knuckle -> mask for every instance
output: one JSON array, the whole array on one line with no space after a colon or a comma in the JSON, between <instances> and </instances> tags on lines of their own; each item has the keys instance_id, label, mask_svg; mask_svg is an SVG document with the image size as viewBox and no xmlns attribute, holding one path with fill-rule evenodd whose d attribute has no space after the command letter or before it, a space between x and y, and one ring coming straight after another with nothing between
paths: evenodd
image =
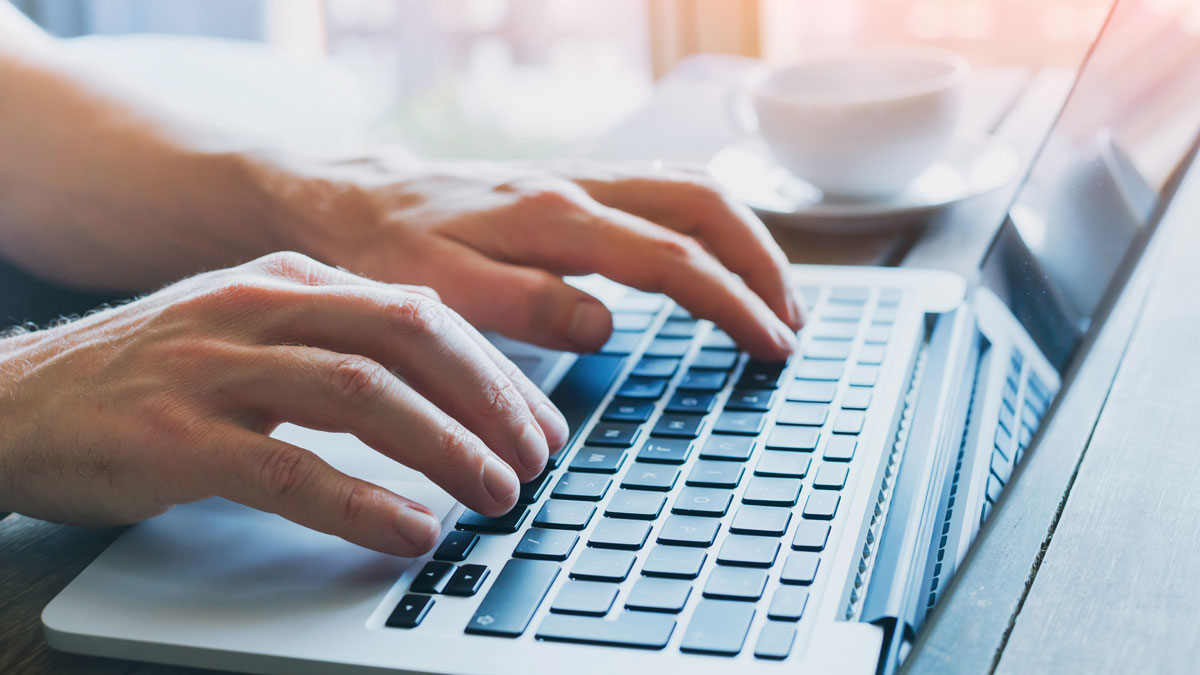
<instances>
[{"instance_id":1,"label":"knuckle","mask_svg":"<svg viewBox=\"0 0 1200 675\"><path fill-rule=\"evenodd\" d=\"M375 491L369 484L355 480L344 492L341 498L339 511L342 522L349 525L359 522L363 514L368 511L375 500Z\"/></svg>"},{"instance_id":2,"label":"knuckle","mask_svg":"<svg viewBox=\"0 0 1200 675\"><path fill-rule=\"evenodd\" d=\"M390 374L382 365L364 357L349 356L341 359L333 366L330 377L333 390L340 400L352 408L368 408L385 392Z\"/></svg>"},{"instance_id":3,"label":"knuckle","mask_svg":"<svg viewBox=\"0 0 1200 675\"><path fill-rule=\"evenodd\" d=\"M261 462L259 480L263 490L270 499L286 499L296 495L308 479L311 472L311 468L307 451L288 445L277 445L266 453Z\"/></svg>"},{"instance_id":4,"label":"knuckle","mask_svg":"<svg viewBox=\"0 0 1200 675\"><path fill-rule=\"evenodd\" d=\"M405 332L412 334L435 334L441 332L447 319L445 306L429 297L415 293L409 293L402 299L391 306L391 314L398 328Z\"/></svg>"},{"instance_id":5,"label":"knuckle","mask_svg":"<svg viewBox=\"0 0 1200 675\"><path fill-rule=\"evenodd\" d=\"M438 446L441 450L443 461L448 464L458 464L462 462L471 460L478 456L477 445L469 431L464 427L456 423L452 423L442 430L438 442Z\"/></svg>"},{"instance_id":6,"label":"knuckle","mask_svg":"<svg viewBox=\"0 0 1200 675\"><path fill-rule=\"evenodd\" d=\"M303 254L293 251L280 251L265 255L248 263L251 268L270 274L281 276L291 276L298 272L303 272L318 264L315 260Z\"/></svg>"},{"instance_id":7,"label":"knuckle","mask_svg":"<svg viewBox=\"0 0 1200 675\"><path fill-rule=\"evenodd\" d=\"M514 420L520 416L520 399L511 382L507 376L498 371L483 387L483 392L487 403L485 414L494 418L508 420Z\"/></svg>"},{"instance_id":8,"label":"knuckle","mask_svg":"<svg viewBox=\"0 0 1200 675\"><path fill-rule=\"evenodd\" d=\"M657 242L657 247L662 255L671 262L686 264L693 264L705 254L701 245L695 238L679 235L681 236L667 236L660 238Z\"/></svg>"}]
</instances>

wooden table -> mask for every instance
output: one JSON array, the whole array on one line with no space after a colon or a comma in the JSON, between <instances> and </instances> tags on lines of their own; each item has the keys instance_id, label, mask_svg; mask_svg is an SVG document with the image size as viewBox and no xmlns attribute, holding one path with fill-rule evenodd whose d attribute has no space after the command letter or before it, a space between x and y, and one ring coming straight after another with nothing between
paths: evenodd
<instances>
[{"instance_id":1,"label":"wooden table","mask_svg":"<svg viewBox=\"0 0 1200 675\"><path fill-rule=\"evenodd\" d=\"M1181 217L1166 224L1093 348L1095 352L1060 406L1039 451L1031 452L1019 479L1006 493L978 543L931 618L906 668L920 672L1007 672L1188 669L1200 661L1200 527L1200 494L1192 486L1200 471L1200 417L1194 412L1200 402L1200 360L1193 346L1200 341L1200 308L1191 297L1199 286L1200 230ZM12 515L0 523L0 673L196 673L201 671L71 655L51 651L42 639L39 615L44 605L118 535L121 529L81 530ZM735 59L698 59L685 63L663 82L649 107L580 154L611 159L658 157L703 161L733 136L718 111L729 85L747 65ZM950 269L969 275L981 257L1010 195L1002 193L966 209L951 211L921 230L863 237L812 236L776 224L771 227L794 261L899 264ZM979 128L1007 138L1027 162L1067 82L1061 73L1028 74L1000 70L973 82L975 107L969 116ZM1200 180L1192 180L1192 214L1200 213Z\"/></svg>"}]
</instances>

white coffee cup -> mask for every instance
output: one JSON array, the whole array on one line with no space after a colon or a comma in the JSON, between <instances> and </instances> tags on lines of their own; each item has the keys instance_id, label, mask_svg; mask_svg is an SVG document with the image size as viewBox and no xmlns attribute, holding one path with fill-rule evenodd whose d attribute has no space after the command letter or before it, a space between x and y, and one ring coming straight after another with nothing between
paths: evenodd
<instances>
[{"instance_id":1,"label":"white coffee cup","mask_svg":"<svg viewBox=\"0 0 1200 675\"><path fill-rule=\"evenodd\" d=\"M897 193L939 158L955 134L962 84L970 70L967 60L954 52L927 46L889 46L867 48L851 54L815 58L781 67L760 69L747 79L745 92L753 108L756 127L770 153L792 174L822 190L828 199L876 200Z\"/></svg>"}]
</instances>

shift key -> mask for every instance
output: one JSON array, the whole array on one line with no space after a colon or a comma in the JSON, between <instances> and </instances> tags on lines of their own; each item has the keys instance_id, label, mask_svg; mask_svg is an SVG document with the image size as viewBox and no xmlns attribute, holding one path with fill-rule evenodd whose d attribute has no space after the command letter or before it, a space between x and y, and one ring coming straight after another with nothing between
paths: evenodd
<instances>
[{"instance_id":1,"label":"shift key","mask_svg":"<svg viewBox=\"0 0 1200 675\"><path fill-rule=\"evenodd\" d=\"M465 629L466 633L510 637L518 637L524 632L560 571L560 565L554 562L537 560L511 559L504 566Z\"/></svg>"}]
</instances>

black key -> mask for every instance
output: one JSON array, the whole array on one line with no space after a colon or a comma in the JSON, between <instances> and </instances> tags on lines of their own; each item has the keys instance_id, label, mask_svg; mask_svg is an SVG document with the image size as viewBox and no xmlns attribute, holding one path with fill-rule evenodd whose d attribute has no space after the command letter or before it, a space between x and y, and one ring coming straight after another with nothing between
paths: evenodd
<instances>
[{"instance_id":1,"label":"black key","mask_svg":"<svg viewBox=\"0 0 1200 675\"><path fill-rule=\"evenodd\" d=\"M879 374L879 366L856 366L850 373L848 380L849 384L853 386L865 386L872 387L876 384Z\"/></svg>"},{"instance_id":2,"label":"black key","mask_svg":"<svg viewBox=\"0 0 1200 675\"><path fill-rule=\"evenodd\" d=\"M706 349L731 350L736 350L738 345L723 331L719 329L713 329L705 339L702 346Z\"/></svg>"},{"instance_id":3,"label":"black key","mask_svg":"<svg viewBox=\"0 0 1200 675\"><path fill-rule=\"evenodd\" d=\"M829 403L833 401L836 395L838 383L834 381L796 380L788 386L786 397L788 401L795 401L821 403Z\"/></svg>"},{"instance_id":4,"label":"black key","mask_svg":"<svg viewBox=\"0 0 1200 675\"><path fill-rule=\"evenodd\" d=\"M691 364L691 368L701 369L724 370L730 370L735 366L738 358L738 354L727 350L707 349L702 349L697 355Z\"/></svg>"},{"instance_id":5,"label":"black key","mask_svg":"<svg viewBox=\"0 0 1200 675\"><path fill-rule=\"evenodd\" d=\"M629 550L639 550L644 546L651 529L650 523L632 520L611 518L604 518L597 525L589 538L588 545L597 548Z\"/></svg>"},{"instance_id":6,"label":"black key","mask_svg":"<svg viewBox=\"0 0 1200 675\"><path fill-rule=\"evenodd\" d=\"M847 341L841 341L813 340L803 352L805 358L821 360L840 361L845 361L849 356L851 349L851 343Z\"/></svg>"},{"instance_id":7,"label":"black key","mask_svg":"<svg viewBox=\"0 0 1200 675\"><path fill-rule=\"evenodd\" d=\"M832 461L843 462L847 462L853 459L857 445L857 440L851 436L837 435L832 435L826 443L823 455L824 459Z\"/></svg>"},{"instance_id":8,"label":"black key","mask_svg":"<svg viewBox=\"0 0 1200 675\"><path fill-rule=\"evenodd\" d=\"M820 556L816 552L794 551L788 555L781 573L780 580L783 584L809 585L813 583L820 561Z\"/></svg>"},{"instance_id":9,"label":"black key","mask_svg":"<svg viewBox=\"0 0 1200 675\"><path fill-rule=\"evenodd\" d=\"M614 620L597 617L578 616L562 614L552 614L546 617L538 628L536 637L543 640L650 649L663 649L670 639L676 623L674 617L667 614L644 612L624 612Z\"/></svg>"},{"instance_id":10,"label":"black key","mask_svg":"<svg viewBox=\"0 0 1200 675\"><path fill-rule=\"evenodd\" d=\"M585 445L578 452L568 467L570 471L600 473L616 473L625 461L626 451L621 448L590 447Z\"/></svg>"},{"instance_id":11,"label":"black key","mask_svg":"<svg viewBox=\"0 0 1200 675\"><path fill-rule=\"evenodd\" d=\"M726 513L732 500L732 491L710 488L685 487L681 490L672 507L672 513L680 515L715 517L721 517Z\"/></svg>"},{"instance_id":12,"label":"black key","mask_svg":"<svg viewBox=\"0 0 1200 675\"><path fill-rule=\"evenodd\" d=\"M606 508L605 515L609 517L645 520L655 520L661 512L666 500L666 496L659 493L628 489L620 489L612 498Z\"/></svg>"},{"instance_id":13,"label":"black key","mask_svg":"<svg viewBox=\"0 0 1200 675\"><path fill-rule=\"evenodd\" d=\"M755 447L755 440L751 437L745 436L721 435L713 434L706 442L700 454L701 459L711 459L743 462L749 459Z\"/></svg>"},{"instance_id":14,"label":"black key","mask_svg":"<svg viewBox=\"0 0 1200 675\"><path fill-rule=\"evenodd\" d=\"M693 486L733 489L737 487L744 470L741 464L732 462L722 461L701 460L695 463L687 478L686 485Z\"/></svg>"},{"instance_id":15,"label":"black key","mask_svg":"<svg viewBox=\"0 0 1200 675\"><path fill-rule=\"evenodd\" d=\"M414 593L431 594L441 593L456 568L454 564L442 561L428 561L422 568L411 584L410 591Z\"/></svg>"},{"instance_id":16,"label":"black key","mask_svg":"<svg viewBox=\"0 0 1200 675\"><path fill-rule=\"evenodd\" d=\"M384 624L388 627L395 628L415 628L420 624L434 603L434 598L427 595L405 594Z\"/></svg>"},{"instance_id":17,"label":"black key","mask_svg":"<svg viewBox=\"0 0 1200 675\"><path fill-rule=\"evenodd\" d=\"M472 532L458 531L448 533L433 555L434 560L450 562L461 562L466 559L479 540L479 535Z\"/></svg>"},{"instance_id":18,"label":"black key","mask_svg":"<svg viewBox=\"0 0 1200 675\"><path fill-rule=\"evenodd\" d=\"M725 410L756 412L766 412L771 409L776 393L775 389L758 389L738 388L733 390L725 406Z\"/></svg>"},{"instance_id":19,"label":"black key","mask_svg":"<svg viewBox=\"0 0 1200 675\"><path fill-rule=\"evenodd\" d=\"M819 551L824 549L831 529L828 523L809 520L799 520L791 546L794 550Z\"/></svg>"},{"instance_id":20,"label":"black key","mask_svg":"<svg viewBox=\"0 0 1200 675\"><path fill-rule=\"evenodd\" d=\"M726 411L721 413L714 426L714 433L727 434L747 435L754 436L761 432L765 423L765 417L763 413Z\"/></svg>"},{"instance_id":21,"label":"black key","mask_svg":"<svg viewBox=\"0 0 1200 675\"><path fill-rule=\"evenodd\" d=\"M648 346L645 352L646 356L679 358L685 355L691 345L690 341L685 340L673 339L655 338Z\"/></svg>"},{"instance_id":22,"label":"black key","mask_svg":"<svg viewBox=\"0 0 1200 675\"><path fill-rule=\"evenodd\" d=\"M667 518L660 530L657 539L658 543L672 545L706 547L711 546L714 541L720 526L720 520L713 518L672 515Z\"/></svg>"},{"instance_id":23,"label":"black key","mask_svg":"<svg viewBox=\"0 0 1200 675\"><path fill-rule=\"evenodd\" d=\"M738 388L765 389L773 389L778 388L786 367L785 363L769 363L750 361L746 366L737 384Z\"/></svg>"},{"instance_id":24,"label":"black key","mask_svg":"<svg viewBox=\"0 0 1200 675\"><path fill-rule=\"evenodd\" d=\"M644 379L629 377L619 388L617 393L619 397L636 399L653 400L660 398L666 390L668 380L662 379Z\"/></svg>"},{"instance_id":25,"label":"black key","mask_svg":"<svg viewBox=\"0 0 1200 675\"><path fill-rule=\"evenodd\" d=\"M578 557L570 573L570 578L596 581L619 582L625 580L633 566L637 555L633 552L607 549L585 548Z\"/></svg>"},{"instance_id":26,"label":"black key","mask_svg":"<svg viewBox=\"0 0 1200 675\"><path fill-rule=\"evenodd\" d=\"M529 510L527 506L519 504L508 513L498 517L489 517L471 510L466 510L456 523L456 529L478 532L502 534L507 534L515 532L520 529L526 518Z\"/></svg>"},{"instance_id":27,"label":"black key","mask_svg":"<svg viewBox=\"0 0 1200 675\"><path fill-rule=\"evenodd\" d=\"M765 476L803 478L807 473L811 464L810 454L796 452L767 450L762 453L755 469L755 476Z\"/></svg>"},{"instance_id":28,"label":"black key","mask_svg":"<svg viewBox=\"0 0 1200 675\"><path fill-rule=\"evenodd\" d=\"M590 354L577 357L575 361L550 395L550 399L563 415L567 422L571 436L569 441L556 456L555 466L572 446L582 428L606 394L625 363L625 357L606 354Z\"/></svg>"},{"instance_id":29,"label":"black key","mask_svg":"<svg viewBox=\"0 0 1200 675\"><path fill-rule=\"evenodd\" d=\"M756 601L761 597L765 586L768 574L766 570L742 567L719 567L713 569L710 573L703 592L704 598L716 598L738 600Z\"/></svg>"},{"instance_id":30,"label":"black key","mask_svg":"<svg viewBox=\"0 0 1200 675\"><path fill-rule=\"evenodd\" d=\"M699 326L699 322L692 319L671 319L666 321L658 333L659 338L679 339L690 338L695 335Z\"/></svg>"},{"instance_id":31,"label":"black key","mask_svg":"<svg viewBox=\"0 0 1200 675\"><path fill-rule=\"evenodd\" d=\"M521 485L520 491L517 504L531 504L536 502L540 498L549 482L551 468L547 467L539 476L528 482Z\"/></svg>"},{"instance_id":32,"label":"black key","mask_svg":"<svg viewBox=\"0 0 1200 675\"><path fill-rule=\"evenodd\" d=\"M848 466L841 464L823 463L816 473L813 483L813 487L820 488L838 490L842 489L845 485L848 474Z\"/></svg>"},{"instance_id":33,"label":"black key","mask_svg":"<svg viewBox=\"0 0 1200 675\"><path fill-rule=\"evenodd\" d=\"M860 411L842 410L835 418L832 430L834 434L857 434L861 433L865 423L865 413Z\"/></svg>"},{"instance_id":34,"label":"black key","mask_svg":"<svg viewBox=\"0 0 1200 675\"><path fill-rule=\"evenodd\" d=\"M637 457L638 461L643 462L665 463L670 464L684 464L692 452L693 441L686 439L651 438L644 443Z\"/></svg>"},{"instance_id":35,"label":"black key","mask_svg":"<svg viewBox=\"0 0 1200 675\"><path fill-rule=\"evenodd\" d=\"M654 403L645 401L615 399L608 406L602 416L602 420L608 422L615 422L642 423L648 421L654 409Z\"/></svg>"},{"instance_id":36,"label":"black key","mask_svg":"<svg viewBox=\"0 0 1200 675\"><path fill-rule=\"evenodd\" d=\"M774 621L768 621L760 631L754 654L756 658L775 660L785 660L789 655L796 637L796 628L793 624Z\"/></svg>"},{"instance_id":37,"label":"black key","mask_svg":"<svg viewBox=\"0 0 1200 675\"><path fill-rule=\"evenodd\" d=\"M644 331L649 328L655 318L653 314L618 312L613 312L612 317L613 331Z\"/></svg>"},{"instance_id":38,"label":"black key","mask_svg":"<svg viewBox=\"0 0 1200 675\"><path fill-rule=\"evenodd\" d=\"M537 560L513 559L506 562L465 629L466 633L513 637L517 637L523 633L558 575L561 568L557 563Z\"/></svg>"},{"instance_id":39,"label":"black key","mask_svg":"<svg viewBox=\"0 0 1200 675\"><path fill-rule=\"evenodd\" d=\"M699 436L706 418L699 416L668 413L660 416L650 435L656 437L668 437L694 439Z\"/></svg>"},{"instance_id":40,"label":"black key","mask_svg":"<svg viewBox=\"0 0 1200 675\"><path fill-rule=\"evenodd\" d=\"M665 407L665 411L669 413L678 413L696 415L704 415L711 411L716 398L713 393L689 392L676 392Z\"/></svg>"},{"instance_id":41,"label":"black key","mask_svg":"<svg viewBox=\"0 0 1200 675\"><path fill-rule=\"evenodd\" d=\"M618 593L620 586L610 583L587 581L569 580L563 586L550 606L550 612L596 616L603 616L609 611Z\"/></svg>"},{"instance_id":42,"label":"black key","mask_svg":"<svg viewBox=\"0 0 1200 675\"><path fill-rule=\"evenodd\" d=\"M770 506L795 506L801 490L801 481L793 478L767 477L755 477L750 481L742 498L743 503Z\"/></svg>"},{"instance_id":43,"label":"black key","mask_svg":"<svg viewBox=\"0 0 1200 675\"><path fill-rule=\"evenodd\" d=\"M790 523L791 515L790 509L784 508L742 504L738 509L730 526L730 531L739 534L770 536L780 537L785 534Z\"/></svg>"},{"instance_id":44,"label":"black key","mask_svg":"<svg viewBox=\"0 0 1200 675\"><path fill-rule=\"evenodd\" d=\"M811 451L816 448L820 435L818 428L789 426L777 426L770 432L766 447L772 449L800 451Z\"/></svg>"},{"instance_id":45,"label":"black key","mask_svg":"<svg viewBox=\"0 0 1200 675\"><path fill-rule=\"evenodd\" d=\"M523 535L512 554L514 558L524 558L557 561L563 561L567 559L573 550L578 540L578 535L571 531L559 529L530 528Z\"/></svg>"},{"instance_id":46,"label":"black key","mask_svg":"<svg viewBox=\"0 0 1200 675\"><path fill-rule=\"evenodd\" d=\"M801 619L808 600L809 593L807 589L794 586L780 586L774 593L768 612L768 617L773 620L790 621L797 621Z\"/></svg>"},{"instance_id":47,"label":"black key","mask_svg":"<svg viewBox=\"0 0 1200 675\"><path fill-rule=\"evenodd\" d=\"M468 564L459 566L443 590L444 595L467 597L473 596L478 592L491 572L485 565Z\"/></svg>"},{"instance_id":48,"label":"black key","mask_svg":"<svg viewBox=\"0 0 1200 675\"><path fill-rule=\"evenodd\" d=\"M841 379L845 365L841 362L803 359L798 366L795 376L797 380L807 380L835 382Z\"/></svg>"},{"instance_id":49,"label":"black key","mask_svg":"<svg viewBox=\"0 0 1200 675\"><path fill-rule=\"evenodd\" d=\"M747 603L706 599L697 605L680 645L680 651L733 656L740 652L755 614L754 605Z\"/></svg>"},{"instance_id":50,"label":"black key","mask_svg":"<svg viewBox=\"0 0 1200 675\"><path fill-rule=\"evenodd\" d=\"M764 536L756 536L740 534L731 534L725 538L717 558L718 564L751 567L769 568L774 564L780 545L777 539Z\"/></svg>"},{"instance_id":51,"label":"black key","mask_svg":"<svg viewBox=\"0 0 1200 675\"><path fill-rule=\"evenodd\" d=\"M631 447L635 442L640 432L638 424L616 423L601 423L594 426L586 441L586 445L626 448Z\"/></svg>"},{"instance_id":52,"label":"black key","mask_svg":"<svg viewBox=\"0 0 1200 675\"><path fill-rule=\"evenodd\" d=\"M697 578L707 557L707 553L703 549L674 546L657 545L651 550L643 564L641 573L647 576L686 579L693 579Z\"/></svg>"},{"instance_id":53,"label":"black key","mask_svg":"<svg viewBox=\"0 0 1200 675\"><path fill-rule=\"evenodd\" d=\"M650 577L641 577L635 583L626 600L625 607L632 610L650 611L670 613L677 613L683 610L691 591L691 583L685 580Z\"/></svg>"},{"instance_id":54,"label":"black key","mask_svg":"<svg viewBox=\"0 0 1200 675\"><path fill-rule=\"evenodd\" d=\"M623 356L631 354L637 347L643 337L643 334L634 332L613 332L607 342L603 345L599 351L603 355L618 355Z\"/></svg>"},{"instance_id":55,"label":"black key","mask_svg":"<svg viewBox=\"0 0 1200 675\"><path fill-rule=\"evenodd\" d=\"M674 467L638 462L630 466L620 487L638 490L646 490L662 492L669 491L676 484L680 471Z\"/></svg>"},{"instance_id":56,"label":"black key","mask_svg":"<svg viewBox=\"0 0 1200 675\"><path fill-rule=\"evenodd\" d=\"M823 426L829 414L829 406L825 404L802 402L792 402L788 401L782 406L777 420L777 424L804 426Z\"/></svg>"},{"instance_id":57,"label":"black key","mask_svg":"<svg viewBox=\"0 0 1200 675\"><path fill-rule=\"evenodd\" d=\"M841 403L842 408L853 410L865 410L869 407L872 396L872 388L868 387L849 387Z\"/></svg>"},{"instance_id":58,"label":"black key","mask_svg":"<svg viewBox=\"0 0 1200 675\"><path fill-rule=\"evenodd\" d=\"M835 514L840 501L840 496L837 492L828 490L814 490L807 499L803 512L804 518L826 520L831 520Z\"/></svg>"},{"instance_id":59,"label":"black key","mask_svg":"<svg viewBox=\"0 0 1200 675\"><path fill-rule=\"evenodd\" d=\"M611 479L602 475L568 472L560 477L551 494L554 499L572 499L586 501L598 501L602 499L611 483Z\"/></svg>"},{"instance_id":60,"label":"black key","mask_svg":"<svg viewBox=\"0 0 1200 675\"><path fill-rule=\"evenodd\" d=\"M720 391L724 387L728 377L724 371L691 369L682 377L677 389L684 390L714 392Z\"/></svg>"},{"instance_id":61,"label":"black key","mask_svg":"<svg viewBox=\"0 0 1200 675\"><path fill-rule=\"evenodd\" d=\"M632 375L640 377L659 378L671 378L676 372L679 365L679 359L673 358L651 357L644 357L635 365L631 372Z\"/></svg>"},{"instance_id":62,"label":"black key","mask_svg":"<svg viewBox=\"0 0 1200 675\"><path fill-rule=\"evenodd\" d=\"M534 527L573 530L581 530L585 528L596 510L595 506L589 503L563 500L549 500L543 504L533 522Z\"/></svg>"}]
</instances>

